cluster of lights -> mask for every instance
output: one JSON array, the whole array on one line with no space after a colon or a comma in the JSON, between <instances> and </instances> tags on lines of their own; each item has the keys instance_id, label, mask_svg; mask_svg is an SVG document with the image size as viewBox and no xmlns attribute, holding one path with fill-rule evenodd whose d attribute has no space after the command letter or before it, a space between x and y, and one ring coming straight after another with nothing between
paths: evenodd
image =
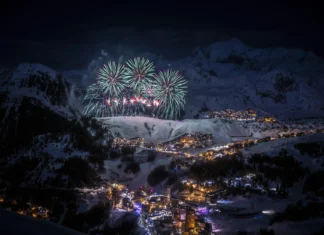
<instances>
[{"instance_id":1,"label":"cluster of lights","mask_svg":"<svg viewBox=\"0 0 324 235\"><path fill-rule=\"evenodd\" d=\"M213 118L218 118L230 120L246 121L255 120L257 115L256 114L253 110L236 111L234 110L228 109L225 111L212 111L206 116Z\"/></svg>"},{"instance_id":2,"label":"cluster of lights","mask_svg":"<svg viewBox=\"0 0 324 235\"><path fill-rule=\"evenodd\" d=\"M107 98L105 101L106 105L109 107L113 105L118 106L119 104L126 105L131 105L142 104L147 106L148 107L153 107L151 106L159 107L161 103L160 101L156 100L151 100L143 98L139 96L136 96L129 99L125 98Z\"/></svg>"}]
</instances>

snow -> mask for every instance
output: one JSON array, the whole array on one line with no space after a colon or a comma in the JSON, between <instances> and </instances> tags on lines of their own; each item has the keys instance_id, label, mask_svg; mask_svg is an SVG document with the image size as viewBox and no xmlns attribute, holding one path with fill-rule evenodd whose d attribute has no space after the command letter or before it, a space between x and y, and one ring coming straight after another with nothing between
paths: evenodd
<instances>
[{"instance_id":1,"label":"snow","mask_svg":"<svg viewBox=\"0 0 324 235\"><path fill-rule=\"evenodd\" d=\"M200 49L196 49L196 54L186 59L164 63L172 64L176 68L184 69L183 73L189 80L189 85L186 108L186 117L191 118L199 112L204 102L211 110L223 110L228 108L242 110L242 109L251 108L262 113L266 113L277 116L279 118L295 118L309 116L324 116L324 98L322 92L324 85L320 78L324 76L324 61L313 54L297 49L273 48L262 49L254 48L250 48L245 45L238 39L230 39L232 40L218 42L213 44L206 48ZM274 87L274 79L277 74L285 74L294 79L300 88L294 91L281 93L287 98L281 103L276 103L270 98L261 97L257 91L268 91L275 95L280 93ZM238 58L242 61L237 62L229 60L225 61L230 57ZM313 86L307 83L312 80ZM213 71L216 75L212 75L209 71Z\"/></svg>"},{"instance_id":2,"label":"snow","mask_svg":"<svg viewBox=\"0 0 324 235\"><path fill-rule=\"evenodd\" d=\"M217 42L213 44L209 47L210 51L210 60L213 61L217 60L218 59L223 59L228 57L229 55L234 54L241 54L248 51L249 49L247 46L242 43L239 39L233 38L227 41L223 41Z\"/></svg>"},{"instance_id":3,"label":"snow","mask_svg":"<svg viewBox=\"0 0 324 235\"><path fill-rule=\"evenodd\" d=\"M84 193L84 194L81 199L77 213L83 213L90 209L94 206L98 204L99 202L106 201L106 191L103 190L102 192L98 191L92 191Z\"/></svg>"},{"instance_id":4,"label":"snow","mask_svg":"<svg viewBox=\"0 0 324 235\"><path fill-rule=\"evenodd\" d=\"M45 141L46 137L46 134L42 135L40 135L35 138L34 143L31 148L20 153L17 155L22 154L31 156L35 153L47 153L56 158L66 158L75 156L86 157L89 155L89 152L82 151L78 150L72 148L70 141L71 136L70 134L60 135L58 141L49 139L50 140ZM64 148L68 146L69 146L71 150L71 152L66 152L65 153Z\"/></svg>"},{"instance_id":5,"label":"snow","mask_svg":"<svg viewBox=\"0 0 324 235\"><path fill-rule=\"evenodd\" d=\"M304 167L308 167L311 171L315 171L323 168L321 166L317 161L318 160L305 155L301 155L298 150L294 148L294 144L302 142L310 142L323 141L324 137L324 134L313 134L299 137L283 139L277 139L273 141L266 142L251 146L246 149L241 150L244 155L247 156L251 154L258 153L265 153L271 156L279 153L282 148L286 149L296 160L302 162Z\"/></svg>"},{"instance_id":6,"label":"snow","mask_svg":"<svg viewBox=\"0 0 324 235\"><path fill-rule=\"evenodd\" d=\"M117 182L121 182L129 184L129 189L138 189L142 185L147 185L147 177L152 170L156 167L160 165L168 165L172 161L172 157L166 157L166 154L162 153L157 153L156 159L152 162L148 162L140 163L140 171L136 174L128 174L124 173L124 169L127 163L121 163L120 159L114 160L106 160L104 166L106 170L106 173L101 175L101 179L112 180L116 180ZM134 156L135 161L143 161L140 159L138 159L138 155ZM118 164L122 164L122 167L118 169Z\"/></svg>"},{"instance_id":7,"label":"snow","mask_svg":"<svg viewBox=\"0 0 324 235\"><path fill-rule=\"evenodd\" d=\"M59 80L56 79L57 73L56 71L43 65L39 64L33 64L23 63L18 65L15 69L6 71L0 75L0 92L7 92L8 94L4 103L2 103L2 108L6 108L6 114L3 120L3 124L7 118L9 113L11 109L17 110L20 106L21 102L23 98L33 98L41 103L36 103L32 100L31 102L35 105L48 108L59 115L70 119L75 118L75 114L71 111L73 106L67 105L55 105L51 104L50 97L46 94L47 90L54 89L48 86L51 84L59 85ZM25 79L32 75L39 76L42 74L47 74L48 76L44 79L50 79L47 81L41 81L41 83L47 84L45 92L41 91L37 86L41 84L33 84L33 87L24 87ZM64 88L68 99L72 99L65 84L60 84L65 86ZM73 102L69 101L68 103L70 104ZM75 102L75 99L72 100Z\"/></svg>"},{"instance_id":8,"label":"snow","mask_svg":"<svg viewBox=\"0 0 324 235\"><path fill-rule=\"evenodd\" d=\"M22 63L18 65L14 74L13 79L18 79L27 75L34 74L40 74L40 72L45 72L49 74L50 79L55 79L57 72L53 69L42 64L34 64L26 63Z\"/></svg>"},{"instance_id":9,"label":"snow","mask_svg":"<svg viewBox=\"0 0 324 235\"><path fill-rule=\"evenodd\" d=\"M316 219L311 221L305 221L296 223L292 222L275 223L273 226L269 226L270 219L273 212L279 212L284 210L287 206L287 204L294 203L301 199L298 195L291 194L287 199L272 199L265 195L255 196L248 198L240 196L231 199L232 204L220 205L218 207L222 212L216 216L208 216L208 218L213 224L213 228L219 229L223 232L232 233L238 231L248 231L253 232L258 231L262 228L274 229L276 234L284 234L283 231L287 231L287 234L307 234L304 229L302 233L294 233L295 229L292 225L312 223L315 225L314 231L320 230L323 219ZM231 216L231 214L236 214L242 216L235 217ZM266 211L271 211L271 213L263 213ZM254 215L246 215L250 213Z\"/></svg>"},{"instance_id":10,"label":"snow","mask_svg":"<svg viewBox=\"0 0 324 235\"><path fill-rule=\"evenodd\" d=\"M216 143L222 144L232 142L231 136L249 136L252 132L257 136L262 134L254 130L250 127L244 128L241 121L232 121L232 123L218 119L206 119L192 120L188 119L183 121L165 120L161 119L136 116L138 117L120 117L98 118L97 120L101 122L110 129L111 133L115 137L121 136L126 138L143 137L146 142L160 143L174 139L174 138L186 133L190 134L200 132L208 134L212 134ZM153 130L149 130L144 126L147 122L147 126Z\"/></svg>"},{"instance_id":11,"label":"snow","mask_svg":"<svg viewBox=\"0 0 324 235\"><path fill-rule=\"evenodd\" d=\"M274 229L275 234L310 234L314 232L317 232L321 229L324 219L315 219L298 222L286 222L276 223L269 227L269 221L273 213L285 210L288 204L295 204L297 201L305 199L305 195L302 193L302 189L305 179L297 183L289 189L288 197L284 199L273 199L265 195L253 196L249 197L239 196L233 197L226 201L220 201L222 205L218 205L222 212L216 216L209 216L209 218L213 224L213 228L225 233L233 233L239 230L253 232L258 231L262 228ZM294 144L299 142L318 141L322 141L324 138L324 134L314 134L295 138L283 139L276 139L276 140L252 146L242 151L245 156L248 156L253 153L265 153L272 157L279 152L281 148L287 149L297 160L302 162L302 165L308 167L312 172L322 168L315 160L308 156L300 154L298 150L294 149ZM241 209L237 213L242 215L245 213L255 213L255 215L247 215L243 217L234 217L230 215L234 213L235 209ZM230 211L232 212L226 212L226 210Z\"/></svg>"}]
</instances>

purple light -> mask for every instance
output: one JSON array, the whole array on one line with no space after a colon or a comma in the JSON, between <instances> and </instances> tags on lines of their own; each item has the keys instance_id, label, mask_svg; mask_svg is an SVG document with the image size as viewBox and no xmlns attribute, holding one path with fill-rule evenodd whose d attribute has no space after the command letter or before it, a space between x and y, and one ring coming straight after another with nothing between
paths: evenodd
<instances>
[{"instance_id":1,"label":"purple light","mask_svg":"<svg viewBox=\"0 0 324 235\"><path fill-rule=\"evenodd\" d=\"M200 207L196 209L198 210L197 211L200 213L204 214L204 215L208 214L208 211L206 207Z\"/></svg>"},{"instance_id":2,"label":"purple light","mask_svg":"<svg viewBox=\"0 0 324 235\"><path fill-rule=\"evenodd\" d=\"M138 209L139 209L141 208L141 204L140 206L137 202L134 206Z\"/></svg>"}]
</instances>

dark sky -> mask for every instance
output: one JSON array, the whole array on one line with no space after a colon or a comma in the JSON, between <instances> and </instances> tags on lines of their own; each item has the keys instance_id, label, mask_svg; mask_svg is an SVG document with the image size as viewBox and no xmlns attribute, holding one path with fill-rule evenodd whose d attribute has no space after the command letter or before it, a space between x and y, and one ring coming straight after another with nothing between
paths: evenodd
<instances>
[{"instance_id":1,"label":"dark sky","mask_svg":"<svg viewBox=\"0 0 324 235\"><path fill-rule=\"evenodd\" d=\"M89 32L100 31L113 27L117 28L126 27L139 30L150 29L158 29L189 30L193 32L199 30L214 31L231 31L230 35L241 37L248 43L250 41L258 46L277 46L298 47L313 51L320 56L324 56L323 38L322 33L324 26L321 16L321 9L320 4L312 0L302 1L260 1L232 1L228 0L192 1L155 1L123 1L119 0L113 1L88 1L68 1L63 2L55 1L36 1L19 3L13 0L3 3L0 16L1 28L0 49L4 49L7 56L13 47L19 48L20 54L24 48L24 41L40 42L53 41L64 43L95 43L89 41ZM264 31L277 33L277 36L272 39L269 33L262 35ZM248 32L253 32L249 38ZM263 41L269 43L263 45ZM232 32L242 32L236 34Z\"/></svg>"}]
</instances>

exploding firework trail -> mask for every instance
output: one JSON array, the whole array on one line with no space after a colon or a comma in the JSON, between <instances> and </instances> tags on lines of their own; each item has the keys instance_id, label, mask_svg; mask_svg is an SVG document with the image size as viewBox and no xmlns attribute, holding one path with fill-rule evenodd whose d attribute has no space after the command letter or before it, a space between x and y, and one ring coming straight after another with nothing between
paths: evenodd
<instances>
[{"instance_id":1,"label":"exploding firework trail","mask_svg":"<svg viewBox=\"0 0 324 235\"><path fill-rule=\"evenodd\" d=\"M156 99L161 101L160 112L161 115L166 118L176 118L180 113L180 109L184 108L185 102L185 96L187 92L187 82L182 75L179 74L178 71L174 71L169 69L164 71L160 71L156 76L156 80L154 81L153 90L154 95Z\"/></svg>"},{"instance_id":2,"label":"exploding firework trail","mask_svg":"<svg viewBox=\"0 0 324 235\"><path fill-rule=\"evenodd\" d=\"M84 114L91 116L105 116L147 114L155 116L156 114L161 117L168 118L175 118L179 115L181 108L184 108L186 91L187 87L186 80L177 71L169 70L163 71L153 75L154 65L147 60L137 58L128 61L126 69L123 65L110 62L99 70L97 82L87 88L87 93L83 100L87 104L84 109ZM138 74L140 72L140 76L133 76Z\"/></svg>"},{"instance_id":3,"label":"exploding firework trail","mask_svg":"<svg viewBox=\"0 0 324 235\"><path fill-rule=\"evenodd\" d=\"M105 64L102 69L100 69L98 74L97 83L105 96L110 97L118 97L125 88L127 85L127 80L125 79L126 71L125 66L119 63L117 63L109 61L106 66L106 64Z\"/></svg>"},{"instance_id":4,"label":"exploding firework trail","mask_svg":"<svg viewBox=\"0 0 324 235\"><path fill-rule=\"evenodd\" d=\"M85 106L83 111L84 115L89 116L103 117L109 115L108 109L107 108L105 104L101 101L93 101L95 102L90 102Z\"/></svg>"},{"instance_id":5,"label":"exploding firework trail","mask_svg":"<svg viewBox=\"0 0 324 235\"><path fill-rule=\"evenodd\" d=\"M98 84L94 83L87 88L87 92L83 100L83 102L87 102L87 105L84 107L83 114L89 116L105 116L103 115L107 114L107 109L105 106L104 99L101 94Z\"/></svg>"},{"instance_id":6,"label":"exploding firework trail","mask_svg":"<svg viewBox=\"0 0 324 235\"><path fill-rule=\"evenodd\" d=\"M138 58L131 59L126 62L126 74L125 78L126 78L129 85L129 87L133 88L139 95L141 91L143 89L144 89L151 84L153 79L154 79L153 75L154 75L155 68L152 62L151 62L147 59L138 57Z\"/></svg>"},{"instance_id":7,"label":"exploding firework trail","mask_svg":"<svg viewBox=\"0 0 324 235\"><path fill-rule=\"evenodd\" d=\"M93 100L100 99L100 91L99 86L95 83L91 85L86 89L86 94L83 100L83 101L87 101L87 100L91 101Z\"/></svg>"},{"instance_id":8,"label":"exploding firework trail","mask_svg":"<svg viewBox=\"0 0 324 235\"><path fill-rule=\"evenodd\" d=\"M112 97L116 97L112 100L113 104L110 109L112 113L112 115L123 112L123 108L119 103L118 99L122 93L123 91L127 86L127 80L125 79L126 73L126 69L124 65L115 62L109 61L108 63L104 65L102 69L100 69L98 74L97 83L99 85L100 89L105 97L107 97L108 100ZM109 106L108 102L106 104Z\"/></svg>"},{"instance_id":9,"label":"exploding firework trail","mask_svg":"<svg viewBox=\"0 0 324 235\"><path fill-rule=\"evenodd\" d=\"M87 88L87 92L85 98L84 96L83 102L86 102L87 104L84 108L83 113L84 115L91 116L103 116L107 114L107 109L105 106L104 99L101 95L100 89L98 85L95 83L94 83Z\"/></svg>"},{"instance_id":10,"label":"exploding firework trail","mask_svg":"<svg viewBox=\"0 0 324 235\"><path fill-rule=\"evenodd\" d=\"M142 91L152 84L153 77L155 69L154 64L147 59L138 57L137 58L131 59L126 62L126 73L125 77L127 81L129 87L134 91L134 95L139 97L139 96L143 95ZM146 107L145 103L139 102L137 102L137 105L133 106L135 114L145 111Z\"/></svg>"}]
</instances>

